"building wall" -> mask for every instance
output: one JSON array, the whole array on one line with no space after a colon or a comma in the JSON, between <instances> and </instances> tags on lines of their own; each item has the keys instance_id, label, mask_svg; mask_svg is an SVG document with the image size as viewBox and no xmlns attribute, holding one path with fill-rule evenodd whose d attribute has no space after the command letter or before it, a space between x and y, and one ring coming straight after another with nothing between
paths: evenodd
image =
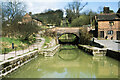
<instances>
[{"instance_id":1,"label":"building wall","mask_svg":"<svg viewBox=\"0 0 120 80\"><path fill-rule=\"evenodd\" d=\"M113 40L116 40L117 38L117 31L120 31L120 21L113 21L114 23L113 27L112 25L111 27L109 22L111 21L98 21L98 37L102 39L110 39L113 37ZM104 38L101 38L100 33L100 31L104 31ZM112 29L113 33L114 34L108 34L108 31L111 31ZM107 37L108 38L106 38L106 37Z\"/></svg>"},{"instance_id":2,"label":"building wall","mask_svg":"<svg viewBox=\"0 0 120 80\"><path fill-rule=\"evenodd\" d=\"M38 21L34 19L33 18L33 22L37 24L38 26L42 26L42 22Z\"/></svg>"},{"instance_id":3,"label":"building wall","mask_svg":"<svg viewBox=\"0 0 120 80\"><path fill-rule=\"evenodd\" d=\"M28 13L22 18L22 22L25 23L32 22L32 18Z\"/></svg>"}]
</instances>

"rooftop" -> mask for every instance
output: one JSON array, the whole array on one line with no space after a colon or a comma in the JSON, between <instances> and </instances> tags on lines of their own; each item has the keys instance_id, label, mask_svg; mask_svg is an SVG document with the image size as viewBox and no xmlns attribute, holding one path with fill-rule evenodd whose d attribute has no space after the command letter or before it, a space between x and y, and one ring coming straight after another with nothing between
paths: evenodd
<instances>
[{"instance_id":1,"label":"rooftop","mask_svg":"<svg viewBox=\"0 0 120 80\"><path fill-rule=\"evenodd\" d=\"M102 14L98 14L96 18L98 19L96 20L103 21L119 21L120 19L120 13L104 13Z\"/></svg>"}]
</instances>

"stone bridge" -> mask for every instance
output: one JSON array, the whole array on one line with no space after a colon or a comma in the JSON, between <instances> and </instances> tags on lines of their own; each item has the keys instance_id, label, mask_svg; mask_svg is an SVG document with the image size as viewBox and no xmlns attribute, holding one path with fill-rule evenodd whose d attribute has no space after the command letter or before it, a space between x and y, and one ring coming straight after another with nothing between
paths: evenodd
<instances>
[{"instance_id":1,"label":"stone bridge","mask_svg":"<svg viewBox=\"0 0 120 80\"><path fill-rule=\"evenodd\" d=\"M52 30L52 31L57 33L57 39L59 44L78 44L79 42L80 34L80 30L83 30L83 27L54 27L56 28L52 28L48 30ZM63 35L64 34L72 34L76 36L76 39L72 42L61 42L59 39L59 37Z\"/></svg>"},{"instance_id":2,"label":"stone bridge","mask_svg":"<svg viewBox=\"0 0 120 80\"><path fill-rule=\"evenodd\" d=\"M51 31L55 31L57 33L57 37L62 36L60 35L65 34L69 33L74 34L79 37L80 30L84 28L80 27L56 27L51 29L53 30Z\"/></svg>"}]
</instances>

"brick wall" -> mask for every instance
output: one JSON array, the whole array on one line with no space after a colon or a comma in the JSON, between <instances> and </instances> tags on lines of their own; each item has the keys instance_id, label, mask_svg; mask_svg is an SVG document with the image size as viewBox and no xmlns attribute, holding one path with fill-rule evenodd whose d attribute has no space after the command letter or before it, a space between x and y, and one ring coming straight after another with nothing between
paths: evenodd
<instances>
[{"instance_id":1,"label":"brick wall","mask_svg":"<svg viewBox=\"0 0 120 80\"><path fill-rule=\"evenodd\" d=\"M98 36L100 39L100 31L104 31L104 38L102 39L105 39L107 35L108 38L106 39L111 39L112 36L114 41L115 40L117 39L116 35L117 37L116 31L120 31L120 21L113 21L114 23L113 27L112 25L111 27L109 21L98 21ZM108 30L109 31L112 30L113 32L113 34L108 34Z\"/></svg>"}]
</instances>

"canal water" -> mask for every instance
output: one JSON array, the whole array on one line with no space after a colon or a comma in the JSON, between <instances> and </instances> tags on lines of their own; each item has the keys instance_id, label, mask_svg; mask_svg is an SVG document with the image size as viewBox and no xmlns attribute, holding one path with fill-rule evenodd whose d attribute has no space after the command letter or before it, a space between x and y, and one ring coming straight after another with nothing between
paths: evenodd
<instances>
[{"instance_id":1,"label":"canal water","mask_svg":"<svg viewBox=\"0 0 120 80\"><path fill-rule=\"evenodd\" d=\"M118 64L120 64L118 61L111 58L104 56L106 57L95 57L84 52L77 48L62 48L54 55L56 56L51 57L47 57L39 56L35 59L29 62L20 68L10 74L5 77L7 78L118 78L118 69Z\"/></svg>"}]
</instances>

